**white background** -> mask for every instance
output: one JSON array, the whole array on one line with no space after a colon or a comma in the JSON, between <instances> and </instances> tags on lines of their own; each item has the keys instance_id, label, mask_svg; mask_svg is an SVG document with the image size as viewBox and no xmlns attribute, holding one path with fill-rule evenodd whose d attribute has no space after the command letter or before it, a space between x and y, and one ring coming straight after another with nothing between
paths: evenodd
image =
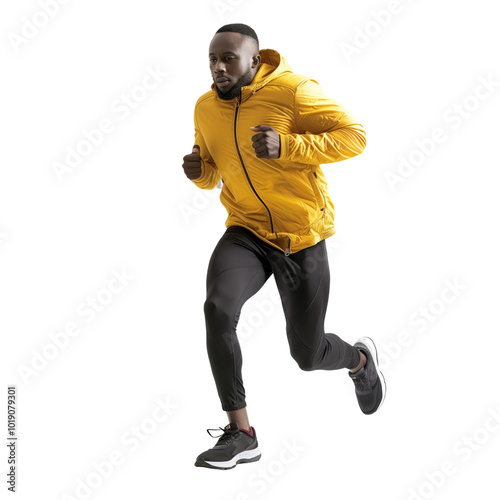
<instances>
[{"instance_id":1,"label":"white background","mask_svg":"<svg viewBox=\"0 0 500 500\"><path fill-rule=\"evenodd\" d=\"M2 436L6 436L7 385L18 385L18 497L24 499L113 498L197 498L231 500L251 498L456 499L496 490L499 454L500 400L498 393L499 213L497 149L500 82L498 21L490 0L464 1L323 1L251 2L247 0L172 2L163 1L73 0L59 6L43 27L25 27L35 19L43 25L40 2L23 0L1 6L0 288L2 356ZM196 99L210 88L207 48L217 28L233 21L251 25L259 35L261 47L277 49L297 72L319 81L327 94L349 109L367 129L367 146L363 154L346 162L324 165L336 211L337 234L328 240L332 283L326 327L351 343L366 333L377 341L388 385L386 402L377 414L367 417L359 411L348 372L302 372L289 354L281 305L273 302L276 290L273 278L244 308L240 321L248 412L262 451L262 460L227 471L194 468L195 456L216 443L204 429L226 425L206 356L203 306L206 269L213 248L224 231L225 211L214 192L200 191L186 179L180 164L193 145L193 112ZM114 128L60 181L53 168L106 117ZM386 172L397 175L401 157L420 163L391 190ZM73 321L81 331L58 350L52 339ZM90 296L110 301L91 319L82 313ZM163 73L156 88L140 93L148 67ZM416 141L429 141L437 127L447 138L419 155ZM114 272L129 276L121 292L105 292ZM127 111L117 112L116 101L133 92L141 100ZM2 494L7 491L7 447L1 454ZM94 464L109 461L110 455L122 461L98 475ZM152 418L165 415L157 400L170 404L169 417L158 423ZM142 427L143 441L131 440L133 429ZM437 473L447 461L451 474ZM480 80L496 82L488 92ZM347 57L344 44L357 50ZM457 119L460 106L469 116Z\"/></svg>"}]
</instances>

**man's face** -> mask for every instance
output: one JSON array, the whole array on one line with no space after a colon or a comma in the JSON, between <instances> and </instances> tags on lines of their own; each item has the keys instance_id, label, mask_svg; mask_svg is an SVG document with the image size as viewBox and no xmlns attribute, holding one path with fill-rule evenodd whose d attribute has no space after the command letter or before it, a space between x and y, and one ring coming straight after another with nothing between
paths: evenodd
<instances>
[{"instance_id":1,"label":"man's face","mask_svg":"<svg viewBox=\"0 0 500 500\"><path fill-rule=\"evenodd\" d=\"M209 50L210 69L219 97L226 100L232 99L239 95L241 87L249 85L253 79L260 63L260 56L258 52L257 46L253 39L239 33L223 32L215 35L210 45Z\"/></svg>"}]
</instances>

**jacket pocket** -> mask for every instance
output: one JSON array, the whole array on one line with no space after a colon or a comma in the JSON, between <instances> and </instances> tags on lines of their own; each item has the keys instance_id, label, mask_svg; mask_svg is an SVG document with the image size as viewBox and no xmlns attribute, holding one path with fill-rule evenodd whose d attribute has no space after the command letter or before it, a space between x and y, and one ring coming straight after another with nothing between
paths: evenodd
<instances>
[{"instance_id":1,"label":"jacket pocket","mask_svg":"<svg viewBox=\"0 0 500 500\"><path fill-rule=\"evenodd\" d=\"M317 202L318 206L321 211L324 211L325 205L325 199L323 194L319 186L317 181L317 177L315 172L309 172L308 175L309 180Z\"/></svg>"}]
</instances>

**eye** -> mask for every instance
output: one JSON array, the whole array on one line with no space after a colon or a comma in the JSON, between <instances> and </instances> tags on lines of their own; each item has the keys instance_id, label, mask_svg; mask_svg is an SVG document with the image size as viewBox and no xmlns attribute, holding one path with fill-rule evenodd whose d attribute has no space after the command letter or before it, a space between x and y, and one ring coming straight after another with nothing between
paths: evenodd
<instances>
[{"instance_id":1,"label":"eye","mask_svg":"<svg viewBox=\"0 0 500 500\"><path fill-rule=\"evenodd\" d=\"M224 56L222 59L226 61L235 59L235 57L228 56ZM212 63L214 63L216 62L216 58L213 57L208 60Z\"/></svg>"}]
</instances>

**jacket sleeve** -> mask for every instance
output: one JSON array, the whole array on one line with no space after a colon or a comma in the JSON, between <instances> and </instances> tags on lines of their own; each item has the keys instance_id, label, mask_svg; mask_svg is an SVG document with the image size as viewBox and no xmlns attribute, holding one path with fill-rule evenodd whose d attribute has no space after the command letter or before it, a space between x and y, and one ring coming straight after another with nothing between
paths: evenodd
<instances>
[{"instance_id":1,"label":"jacket sleeve","mask_svg":"<svg viewBox=\"0 0 500 500\"><path fill-rule=\"evenodd\" d=\"M221 178L221 175L214 161L209 152L202 134L201 133L198 124L195 110L194 120L195 126L195 145L198 145L200 149L201 163L201 168L202 172L199 178L192 180L199 188L209 190L215 188L218 184Z\"/></svg>"},{"instance_id":2,"label":"jacket sleeve","mask_svg":"<svg viewBox=\"0 0 500 500\"><path fill-rule=\"evenodd\" d=\"M336 101L326 97L319 83L314 80L309 79L300 83L295 93L295 120L299 133L287 134L280 134L281 148L280 159L309 164L320 164L336 162L350 158L360 154L366 146L366 137L364 129L349 112Z\"/></svg>"}]
</instances>

